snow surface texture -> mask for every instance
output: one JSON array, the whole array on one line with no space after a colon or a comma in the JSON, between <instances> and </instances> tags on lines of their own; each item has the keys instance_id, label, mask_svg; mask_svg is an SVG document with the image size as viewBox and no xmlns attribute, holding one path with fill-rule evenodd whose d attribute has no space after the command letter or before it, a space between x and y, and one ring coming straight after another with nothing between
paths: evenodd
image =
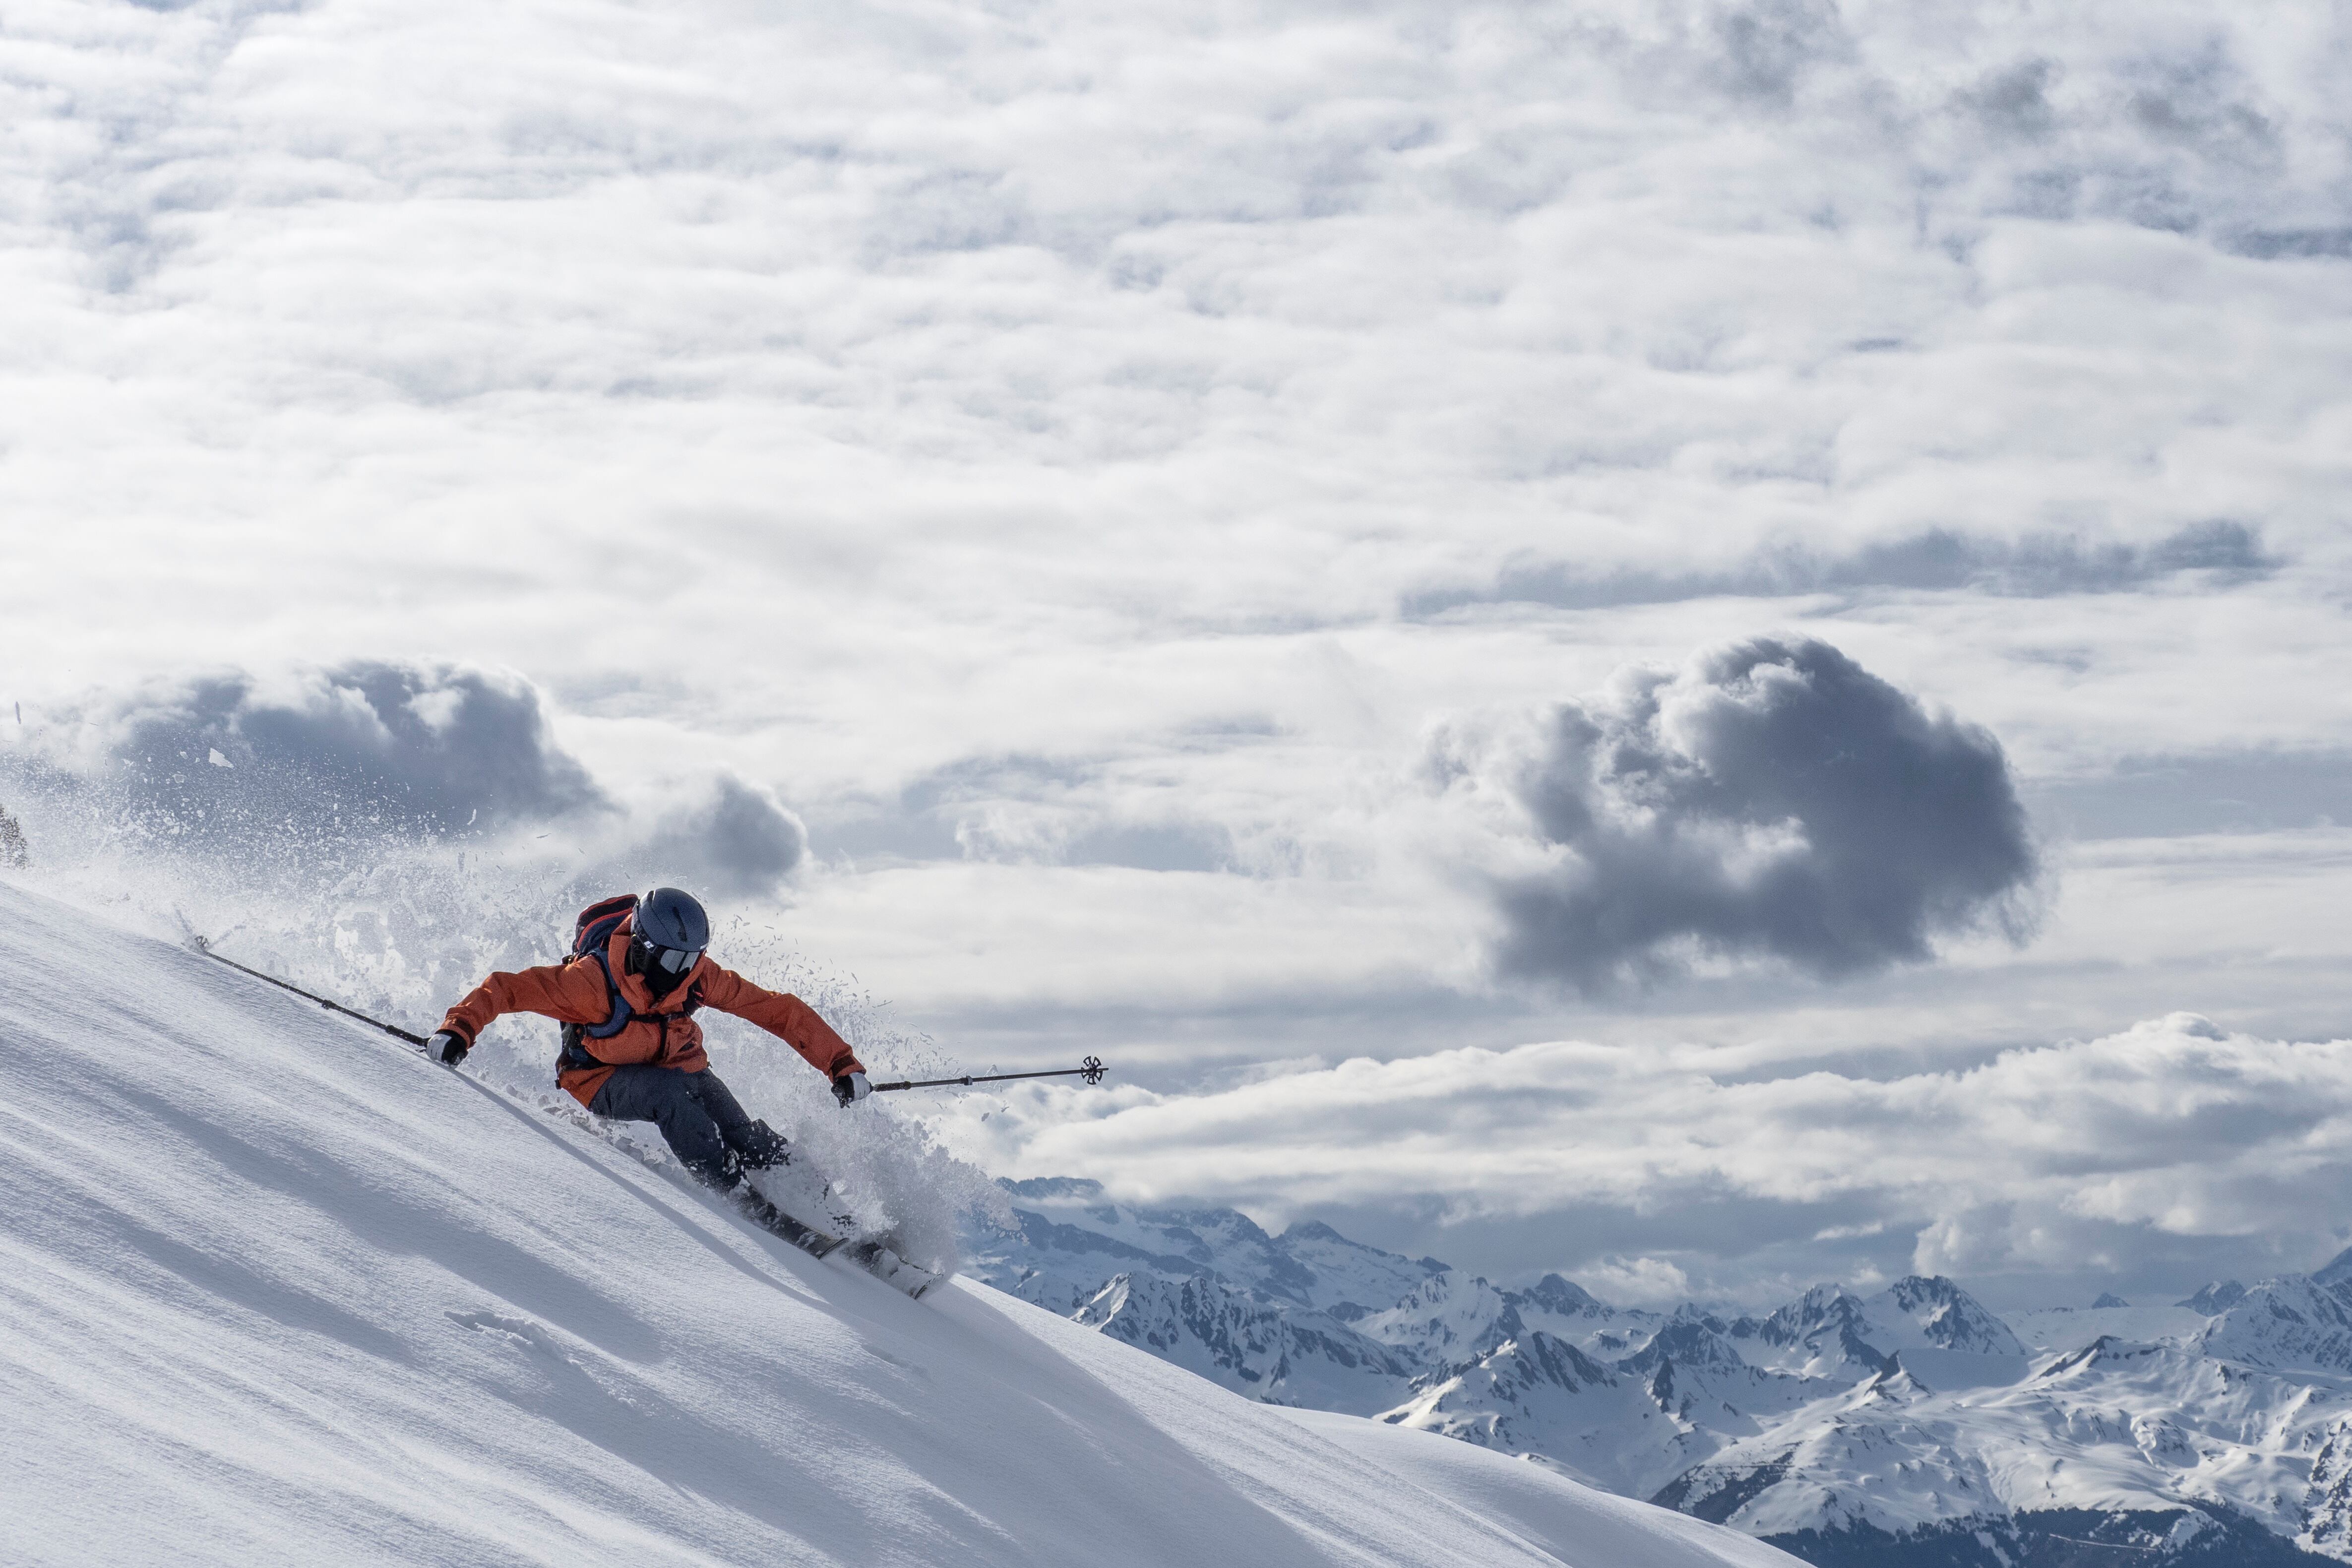
<instances>
[{"instance_id":1,"label":"snow surface texture","mask_svg":"<svg viewBox=\"0 0 2352 1568\"><path fill-rule=\"evenodd\" d=\"M1906 1279L1867 1297L1826 1285L1766 1316L1721 1315L1687 1304L1671 1314L1612 1309L1557 1275L1525 1291L1503 1290L1430 1259L1397 1258L1310 1225L1272 1237L1232 1210L1146 1210L1111 1202L1094 1183L1062 1179L1009 1184L1013 1226L973 1244L976 1275L1262 1401L1358 1414L1541 1460L1597 1487L1670 1505L1833 1560L2032 1563L2068 1561L2091 1530L2137 1561L2294 1561L2299 1549L2352 1562L2352 1264L2246 1286L2215 1281L2182 1305L2042 1311L2007 1323L1947 1279Z\"/></svg>"},{"instance_id":2,"label":"snow surface texture","mask_svg":"<svg viewBox=\"0 0 2352 1568\"><path fill-rule=\"evenodd\" d=\"M1067 1321L964 1280L915 1302L860 1273L806 1258L601 1136L205 960L0 883L0 1396L11 1460L0 1474L0 1557L13 1563L612 1563L1392 1564L1683 1568L1791 1561L1740 1534L1594 1493L1539 1467L1425 1436L1255 1405Z\"/></svg>"}]
</instances>

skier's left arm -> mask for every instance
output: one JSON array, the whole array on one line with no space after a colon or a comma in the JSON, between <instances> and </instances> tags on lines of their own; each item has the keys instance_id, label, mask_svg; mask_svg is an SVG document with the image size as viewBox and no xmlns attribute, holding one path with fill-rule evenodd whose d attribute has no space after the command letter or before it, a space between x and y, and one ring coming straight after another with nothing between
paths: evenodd
<instances>
[{"instance_id":1,"label":"skier's left arm","mask_svg":"<svg viewBox=\"0 0 2352 1568\"><path fill-rule=\"evenodd\" d=\"M766 990L706 960L707 969L716 972L702 978L704 1005L741 1018L786 1041L808 1063L837 1084L852 1074L863 1075L866 1069L847 1043L812 1008L796 996Z\"/></svg>"}]
</instances>

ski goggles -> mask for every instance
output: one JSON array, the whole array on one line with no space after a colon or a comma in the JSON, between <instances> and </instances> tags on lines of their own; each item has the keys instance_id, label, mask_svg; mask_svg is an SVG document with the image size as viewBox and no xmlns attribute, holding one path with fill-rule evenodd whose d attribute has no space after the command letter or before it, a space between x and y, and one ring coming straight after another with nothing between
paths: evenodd
<instances>
[{"instance_id":1,"label":"ski goggles","mask_svg":"<svg viewBox=\"0 0 2352 1568\"><path fill-rule=\"evenodd\" d=\"M701 949L686 950L663 947L650 942L643 942L642 946L646 958L667 973L673 974L682 974L690 970L702 955Z\"/></svg>"}]
</instances>

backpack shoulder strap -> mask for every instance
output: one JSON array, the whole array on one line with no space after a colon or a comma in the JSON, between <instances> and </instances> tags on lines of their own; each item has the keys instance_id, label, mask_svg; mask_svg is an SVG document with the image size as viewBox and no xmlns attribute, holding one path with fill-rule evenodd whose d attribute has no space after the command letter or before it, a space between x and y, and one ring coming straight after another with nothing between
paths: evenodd
<instances>
[{"instance_id":1,"label":"backpack shoulder strap","mask_svg":"<svg viewBox=\"0 0 2352 1568\"><path fill-rule=\"evenodd\" d=\"M608 1018L601 1025L583 1026L583 1033L587 1038L602 1040L615 1036L632 1021L634 1013L626 998L621 992L612 973L608 957L602 947L595 947L581 956L582 960L593 961L604 974L610 1008Z\"/></svg>"}]
</instances>

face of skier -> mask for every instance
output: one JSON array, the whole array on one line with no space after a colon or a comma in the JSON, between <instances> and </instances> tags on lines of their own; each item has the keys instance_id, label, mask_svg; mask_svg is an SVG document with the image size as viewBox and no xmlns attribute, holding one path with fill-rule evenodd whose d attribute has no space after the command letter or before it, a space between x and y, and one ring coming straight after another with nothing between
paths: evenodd
<instances>
[{"instance_id":1,"label":"face of skier","mask_svg":"<svg viewBox=\"0 0 2352 1568\"><path fill-rule=\"evenodd\" d=\"M631 944L631 968L646 981L648 988L657 998L666 995L685 979L701 957L704 950L665 947L639 936Z\"/></svg>"}]
</instances>

